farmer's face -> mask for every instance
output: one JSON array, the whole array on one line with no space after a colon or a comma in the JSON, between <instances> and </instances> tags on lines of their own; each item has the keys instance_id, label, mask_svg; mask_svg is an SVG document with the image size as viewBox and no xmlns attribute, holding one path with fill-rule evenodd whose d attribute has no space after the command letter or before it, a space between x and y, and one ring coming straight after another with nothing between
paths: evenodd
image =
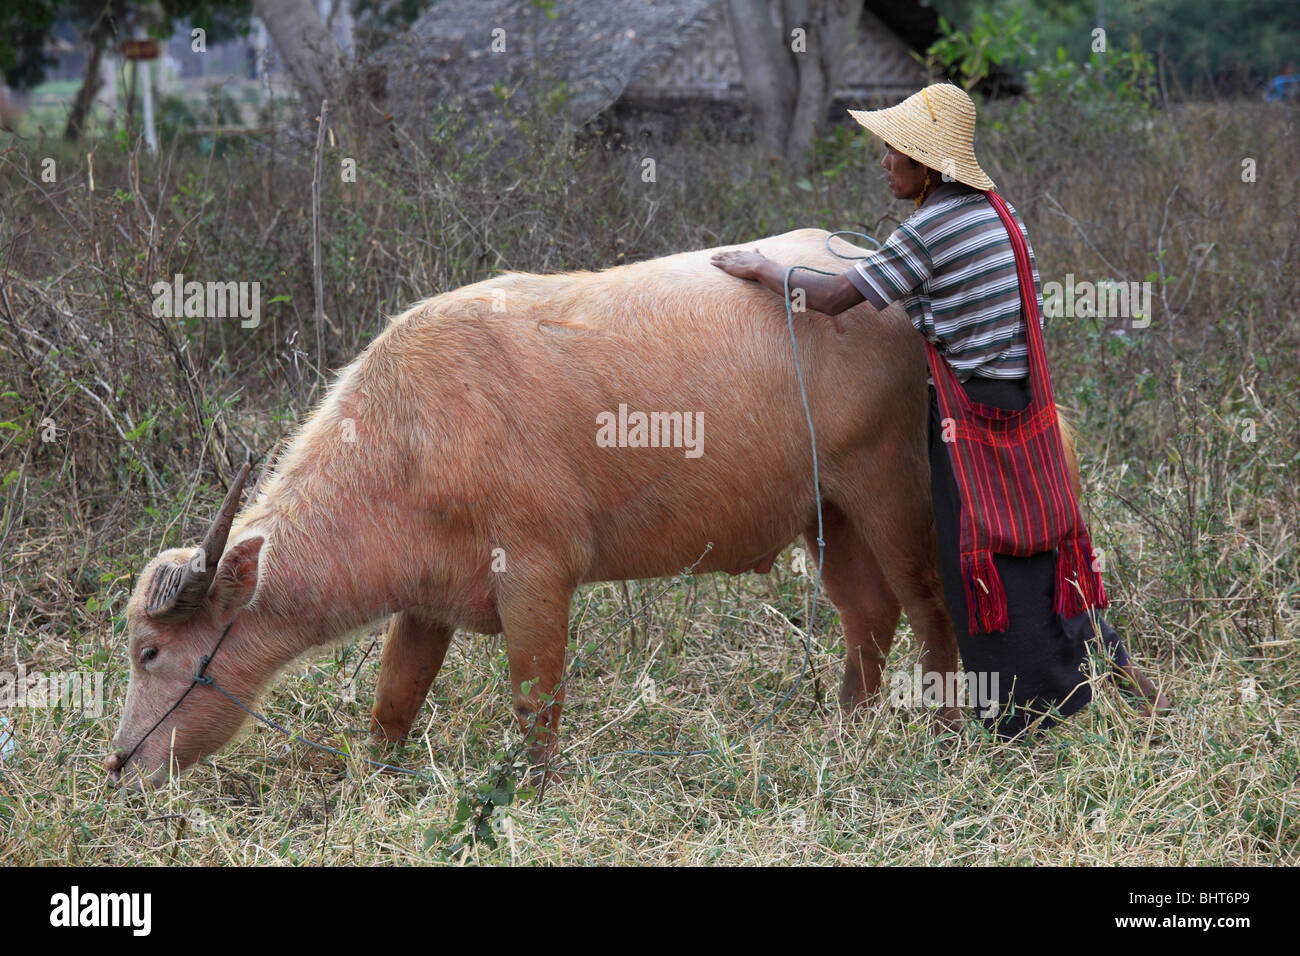
<instances>
[{"instance_id":1,"label":"farmer's face","mask_svg":"<svg viewBox=\"0 0 1300 956\"><path fill-rule=\"evenodd\" d=\"M924 186L927 169L924 165L917 163L888 145L880 163L887 173L887 180L895 198L904 199L911 199L919 195Z\"/></svg>"}]
</instances>

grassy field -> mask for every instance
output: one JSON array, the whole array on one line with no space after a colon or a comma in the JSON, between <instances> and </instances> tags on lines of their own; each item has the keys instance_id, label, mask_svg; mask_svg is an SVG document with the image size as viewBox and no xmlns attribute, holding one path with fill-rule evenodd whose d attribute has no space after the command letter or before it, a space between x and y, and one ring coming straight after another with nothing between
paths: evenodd
<instances>
[{"instance_id":1,"label":"grassy field","mask_svg":"<svg viewBox=\"0 0 1300 956\"><path fill-rule=\"evenodd\" d=\"M107 140L72 149L54 141L9 139L0 150L0 552L3 562L1 670L101 672L108 703L102 716L65 708L6 708L12 751L0 759L0 864L242 864L513 863L1296 864L1300 840L1300 628L1297 624L1300 421L1300 181L1295 107L1233 102L1089 116L1068 100L991 106L979 147L991 174L1027 221L1043 279L1151 281L1153 322L1122 335L1090 319L1048 322L1057 396L1080 429L1090 518L1114 604L1110 618L1175 699L1175 715L1142 720L1110 689L1086 711L1028 744L1002 745L971 725L949 746L935 743L925 710L877 704L860 723L844 723L835 702L844 644L833 608L821 603L808 674L772 722L746 736L799 677L812 581L784 555L772 574L589 586L575 599L564 747L573 762L628 748L718 748L714 755L678 759L625 755L589 765L536 798L503 762L516 743L502 638L459 634L411 740L397 753L372 751L364 735L379 659L379 629L287 674L263 703L268 715L315 740L425 771L431 780L406 778L307 749L259 726L185 777L147 795L115 791L102 769L127 685L122 612L136 573L160 547L196 541L221 494L213 473L268 447L320 397L320 370L340 367L408 302L506 270L590 268L813 226L885 233L911 204L887 204L873 141L849 128L827 133L809 179L796 183L702 132L654 150L658 181L642 181L644 148L591 139L570 150L541 111L495 142L439 117L431 137L402 131L368 148L340 136L327 148L326 169L356 159L357 183L326 176L321 217L326 324L313 322L309 150L282 136L198 152L182 141L154 160ZM262 282L262 324L153 317L151 283L176 274ZM910 671L918 651L904 623L890 660L891 672Z\"/></svg>"}]
</instances>

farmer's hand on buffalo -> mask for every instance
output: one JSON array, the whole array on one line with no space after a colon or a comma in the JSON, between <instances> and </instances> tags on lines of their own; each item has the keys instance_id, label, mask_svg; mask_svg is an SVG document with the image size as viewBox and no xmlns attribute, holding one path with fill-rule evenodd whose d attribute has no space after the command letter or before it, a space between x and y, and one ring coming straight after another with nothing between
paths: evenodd
<instances>
[{"instance_id":1,"label":"farmer's hand on buffalo","mask_svg":"<svg viewBox=\"0 0 1300 956\"><path fill-rule=\"evenodd\" d=\"M748 280L756 280L759 276L759 269L766 260L764 256L756 250L751 251L735 250L716 253L710 259L711 264L736 277Z\"/></svg>"}]
</instances>

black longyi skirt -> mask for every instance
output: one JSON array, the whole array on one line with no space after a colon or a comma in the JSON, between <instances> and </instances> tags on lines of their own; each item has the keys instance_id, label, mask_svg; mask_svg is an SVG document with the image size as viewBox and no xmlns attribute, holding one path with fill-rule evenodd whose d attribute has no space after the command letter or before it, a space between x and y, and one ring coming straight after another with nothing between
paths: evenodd
<instances>
[{"instance_id":1,"label":"black longyi skirt","mask_svg":"<svg viewBox=\"0 0 1300 956\"><path fill-rule=\"evenodd\" d=\"M1100 640L1096 638L1088 614L1066 620L1053 612L1056 551L1025 557L993 556L1007 596L1009 628L1001 633L972 635L968 631L968 609L960 573L959 534L960 500L942 430L935 389L930 387L929 444L932 492L944 591L966 673L979 676L967 686L985 689L997 698L996 716L985 717L985 724L1002 738L1012 738L1041 716L1043 728L1083 708L1091 701L1091 689L1082 671L1089 644L1120 667L1128 663L1127 653L1114 630L1102 619ZM1002 380L972 377L963 385L973 401L1013 410L1025 408L1030 398L1028 379ZM991 701L973 699L970 703L982 711Z\"/></svg>"}]
</instances>

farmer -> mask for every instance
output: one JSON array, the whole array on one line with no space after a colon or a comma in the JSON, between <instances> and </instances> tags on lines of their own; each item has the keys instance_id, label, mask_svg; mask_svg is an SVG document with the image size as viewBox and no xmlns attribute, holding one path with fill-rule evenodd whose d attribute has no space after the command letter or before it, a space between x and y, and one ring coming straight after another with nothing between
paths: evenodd
<instances>
[{"instance_id":1,"label":"farmer","mask_svg":"<svg viewBox=\"0 0 1300 956\"><path fill-rule=\"evenodd\" d=\"M1115 631L1095 612L1105 604L1104 589L1092 563L1088 534L1068 483L1039 331L1029 337L1021 317L1036 305L1041 330L1042 292L1027 234L1013 208L1004 204L974 156L975 106L965 92L949 83L929 86L888 110L848 112L886 144L881 164L895 198L914 200L917 209L878 250L838 277L795 272L810 310L833 316L865 301L877 311L900 299L915 328L926 338L930 373L929 446L932 494L945 596L966 671L987 675L997 688L996 714L986 722L1002 738L1016 737L1034 723L1044 728L1089 704L1092 691L1081 670L1089 644L1111 661L1115 674L1145 701L1138 710L1169 710L1171 704L1133 663ZM755 280L782 297L786 265L767 259L756 250L718 253L711 263L736 277ZM1009 419L1039 422L1037 439L1022 439L1026 429L1003 430L1021 444L1010 454L985 450L999 442L978 442L970 436L1006 428ZM979 492L988 486L1028 488L1018 506L1006 495ZM1015 221L1025 242L1015 243L1006 224ZM1028 503L1058 502L1045 510Z\"/></svg>"}]
</instances>

